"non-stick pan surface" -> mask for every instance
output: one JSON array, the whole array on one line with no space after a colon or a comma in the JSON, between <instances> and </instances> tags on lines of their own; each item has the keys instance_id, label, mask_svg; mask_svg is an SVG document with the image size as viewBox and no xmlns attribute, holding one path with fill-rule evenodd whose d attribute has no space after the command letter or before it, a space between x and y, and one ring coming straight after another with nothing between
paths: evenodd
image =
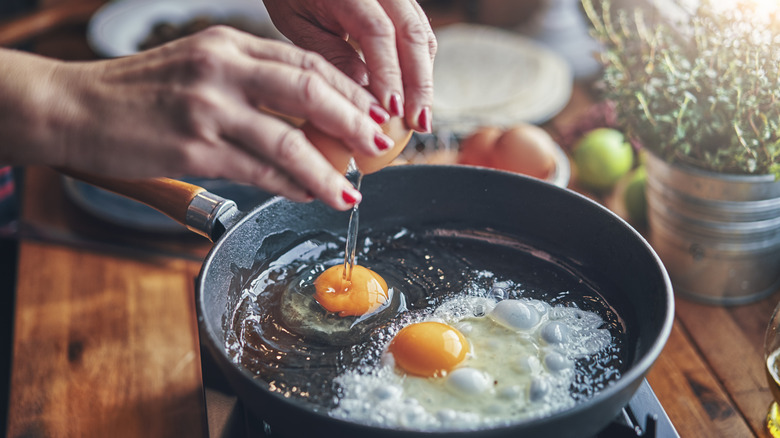
<instances>
[{"instance_id":1,"label":"non-stick pan surface","mask_svg":"<svg viewBox=\"0 0 780 438\"><path fill-rule=\"evenodd\" d=\"M458 436L511 437L588 437L610 423L632 396L667 340L673 321L673 299L671 285L662 263L642 236L611 212L581 195L524 176L485 169L454 166L398 166L364 177L362 189L364 200L360 207L361 229L394 229L413 226L442 226L472 230L489 230L532 243L580 274L598 290L605 284L603 297L624 321L628 335L627 368L620 379L588 400L555 415L506 427L457 433L414 432L375 428L335 419L313 411L303 403L269 391L266 384L230 360L224 348L228 313L253 266L270 254L257 251L261 247L282 247L311 232L321 230L345 234L348 214L334 211L320 203L299 204L276 198L254 209L224 233L206 259L197 283L197 303L202 340L241 399L253 412L269 424L275 436L405 437Z\"/></svg>"}]
</instances>

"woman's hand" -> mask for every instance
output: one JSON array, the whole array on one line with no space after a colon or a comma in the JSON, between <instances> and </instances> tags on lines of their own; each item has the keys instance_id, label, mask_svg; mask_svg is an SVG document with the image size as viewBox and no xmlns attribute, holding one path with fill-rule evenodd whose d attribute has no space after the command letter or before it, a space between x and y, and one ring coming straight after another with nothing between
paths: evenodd
<instances>
[{"instance_id":1,"label":"woman's hand","mask_svg":"<svg viewBox=\"0 0 780 438\"><path fill-rule=\"evenodd\" d=\"M44 164L121 177L190 176L225 178L254 185L301 202L317 197L336 209L347 209L360 200L360 194L308 141L300 130L257 109L264 108L308 120L323 131L339 139L355 152L374 157L393 144L378 125L389 117L375 97L320 56L283 42L263 40L227 27L213 27L200 33L130 57L87 63L66 63L0 49L0 95L5 96L0 105L0 137L6 140L0 147L0 160L20 164ZM400 77L393 76L384 86L391 91ZM414 100L414 106L428 101Z\"/></svg>"},{"instance_id":2,"label":"woman's hand","mask_svg":"<svg viewBox=\"0 0 780 438\"><path fill-rule=\"evenodd\" d=\"M405 117L409 126L419 131L431 132L431 108L433 96L432 64L436 49L436 41L427 17L415 0L263 0L277 28L298 46L318 52L359 83L367 86L391 114ZM347 37L360 46L365 62L361 58L359 54L347 41Z\"/></svg>"}]
</instances>

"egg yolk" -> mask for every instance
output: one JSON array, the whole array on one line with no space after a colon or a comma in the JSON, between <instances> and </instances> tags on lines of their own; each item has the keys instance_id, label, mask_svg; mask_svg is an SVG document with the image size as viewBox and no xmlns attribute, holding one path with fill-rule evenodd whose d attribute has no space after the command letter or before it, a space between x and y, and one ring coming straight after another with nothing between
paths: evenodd
<instances>
[{"instance_id":1,"label":"egg yolk","mask_svg":"<svg viewBox=\"0 0 780 438\"><path fill-rule=\"evenodd\" d=\"M443 376L464 360L469 349L468 341L458 330L446 324L438 322L424 322L409 325L400 330L388 347L395 360L395 364L409 374L425 377L434 377Z\"/></svg>"},{"instance_id":2,"label":"egg yolk","mask_svg":"<svg viewBox=\"0 0 780 438\"><path fill-rule=\"evenodd\" d=\"M330 312L338 313L340 317L362 315L374 311L388 300L388 290L387 285L383 278L373 271L360 265L353 265L351 279L344 278L344 265L336 265L324 271L314 282L315 290L315 298L320 305Z\"/></svg>"}]
</instances>

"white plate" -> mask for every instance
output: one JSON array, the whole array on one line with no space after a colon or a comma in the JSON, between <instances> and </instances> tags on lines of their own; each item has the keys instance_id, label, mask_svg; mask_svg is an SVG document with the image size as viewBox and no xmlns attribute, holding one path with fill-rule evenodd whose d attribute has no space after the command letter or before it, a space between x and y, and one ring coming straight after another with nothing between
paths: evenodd
<instances>
[{"instance_id":1,"label":"white plate","mask_svg":"<svg viewBox=\"0 0 780 438\"><path fill-rule=\"evenodd\" d=\"M117 57L130 55L138 52L138 44L145 39L157 22L165 21L174 24L182 24L197 16L206 16L218 19L240 17L259 26L267 27L274 31L270 18L261 0L118 0L108 3L97 11L90 20L87 31L87 40L93 50L99 55L106 57Z\"/></svg>"},{"instance_id":2,"label":"white plate","mask_svg":"<svg viewBox=\"0 0 780 438\"><path fill-rule=\"evenodd\" d=\"M434 127L463 135L480 126L489 125L507 127L520 122L539 124L548 120L558 113L567 103L571 96L573 80L572 71L565 59L530 39L511 32L490 27L464 24L456 24L437 30L438 50L434 66L434 77L435 91L433 108Z\"/></svg>"}]
</instances>

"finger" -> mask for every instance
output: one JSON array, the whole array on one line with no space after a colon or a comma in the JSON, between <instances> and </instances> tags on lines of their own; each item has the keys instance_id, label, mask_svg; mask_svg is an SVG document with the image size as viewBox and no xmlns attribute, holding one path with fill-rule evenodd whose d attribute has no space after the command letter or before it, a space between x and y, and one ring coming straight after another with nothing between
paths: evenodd
<instances>
[{"instance_id":1,"label":"finger","mask_svg":"<svg viewBox=\"0 0 780 438\"><path fill-rule=\"evenodd\" d=\"M403 93L403 86L396 42L396 32L393 22L378 2L359 0L346 0L333 7L333 13L342 27L360 46L370 75L369 88L387 110L393 115L404 116Z\"/></svg>"},{"instance_id":2,"label":"finger","mask_svg":"<svg viewBox=\"0 0 780 438\"><path fill-rule=\"evenodd\" d=\"M343 141L352 150L368 156L378 156L393 147L393 140L384 133L378 123L389 117L387 114L376 114L380 108L356 97L365 108L357 108L354 102L335 89L330 83L314 70L303 70L283 64L255 60L243 64L232 80L248 93L254 107L263 106L279 112L308 120L324 132Z\"/></svg>"},{"instance_id":3,"label":"finger","mask_svg":"<svg viewBox=\"0 0 780 438\"><path fill-rule=\"evenodd\" d=\"M290 178L290 176L282 172L268 163L258 160L251 155L241 150L234 150L233 153L234 158L229 162L235 166L225 166L224 169L229 172L221 177L258 186L268 192L285 197L296 202L310 202L314 200L314 196L306 189Z\"/></svg>"},{"instance_id":4,"label":"finger","mask_svg":"<svg viewBox=\"0 0 780 438\"><path fill-rule=\"evenodd\" d=\"M237 182L255 185L271 193L283 196L297 202L308 202L314 199L312 195L306 188L296 182L287 174L278 168L270 161L248 152L246 147L235 139L225 135L224 138L206 143L192 150L188 164L192 168L186 173L215 178L227 178Z\"/></svg>"},{"instance_id":5,"label":"finger","mask_svg":"<svg viewBox=\"0 0 780 438\"><path fill-rule=\"evenodd\" d=\"M288 32L290 40L296 45L308 51L312 51L320 54L331 64L341 71L356 84L364 88L369 82L368 69L357 50L346 41L345 37L322 28L305 19L296 16L284 25L294 28L296 32Z\"/></svg>"},{"instance_id":6,"label":"finger","mask_svg":"<svg viewBox=\"0 0 780 438\"><path fill-rule=\"evenodd\" d=\"M317 28L304 20L299 20L302 26L307 26L315 36L310 43L305 37L307 50L279 41L262 40L245 33L238 33L233 36L235 44L246 54L251 57L264 60L273 60L306 70L314 71L321 75L335 88L361 108L367 109L370 104L377 103L376 97L362 87L360 76L364 76L361 81L365 82L366 68L356 51L347 42L335 35ZM356 70L353 74L358 77L352 77L334 64L340 63L344 69L351 69ZM320 54L312 53L310 47ZM360 65L355 65L355 61Z\"/></svg>"},{"instance_id":7,"label":"finger","mask_svg":"<svg viewBox=\"0 0 780 438\"><path fill-rule=\"evenodd\" d=\"M415 0L402 1L388 0L379 0L397 29L396 39L404 89L406 119L409 126L421 132L431 132L431 109L433 98L433 70L432 57L435 53L436 47L436 41L427 19Z\"/></svg>"},{"instance_id":8,"label":"finger","mask_svg":"<svg viewBox=\"0 0 780 438\"><path fill-rule=\"evenodd\" d=\"M430 20L426 13L420 5L417 0L409 0L409 1L415 9L421 22L426 24L426 32L428 35L428 42L429 46L428 49L431 62L433 63L438 47L436 38L434 33L430 24Z\"/></svg>"},{"instance_id":9,"label":"finger","mask_svg":"<svg viewBox=\"0 0 780 438\"><path fill-rule=\"evenodd\" d=\"M333 208L345 211L361 200L360 194L344 176L334 169L307 139L301 131L273 117L258 113L249 108L239 111L234 111L222 122L224 135L242 146L247 153L264 161L272 163L276 169L280 169L301 187L309 193ZM266 174L252 174L250 179L258 179L263 180Z\"/></svg>"}]
</instances>

